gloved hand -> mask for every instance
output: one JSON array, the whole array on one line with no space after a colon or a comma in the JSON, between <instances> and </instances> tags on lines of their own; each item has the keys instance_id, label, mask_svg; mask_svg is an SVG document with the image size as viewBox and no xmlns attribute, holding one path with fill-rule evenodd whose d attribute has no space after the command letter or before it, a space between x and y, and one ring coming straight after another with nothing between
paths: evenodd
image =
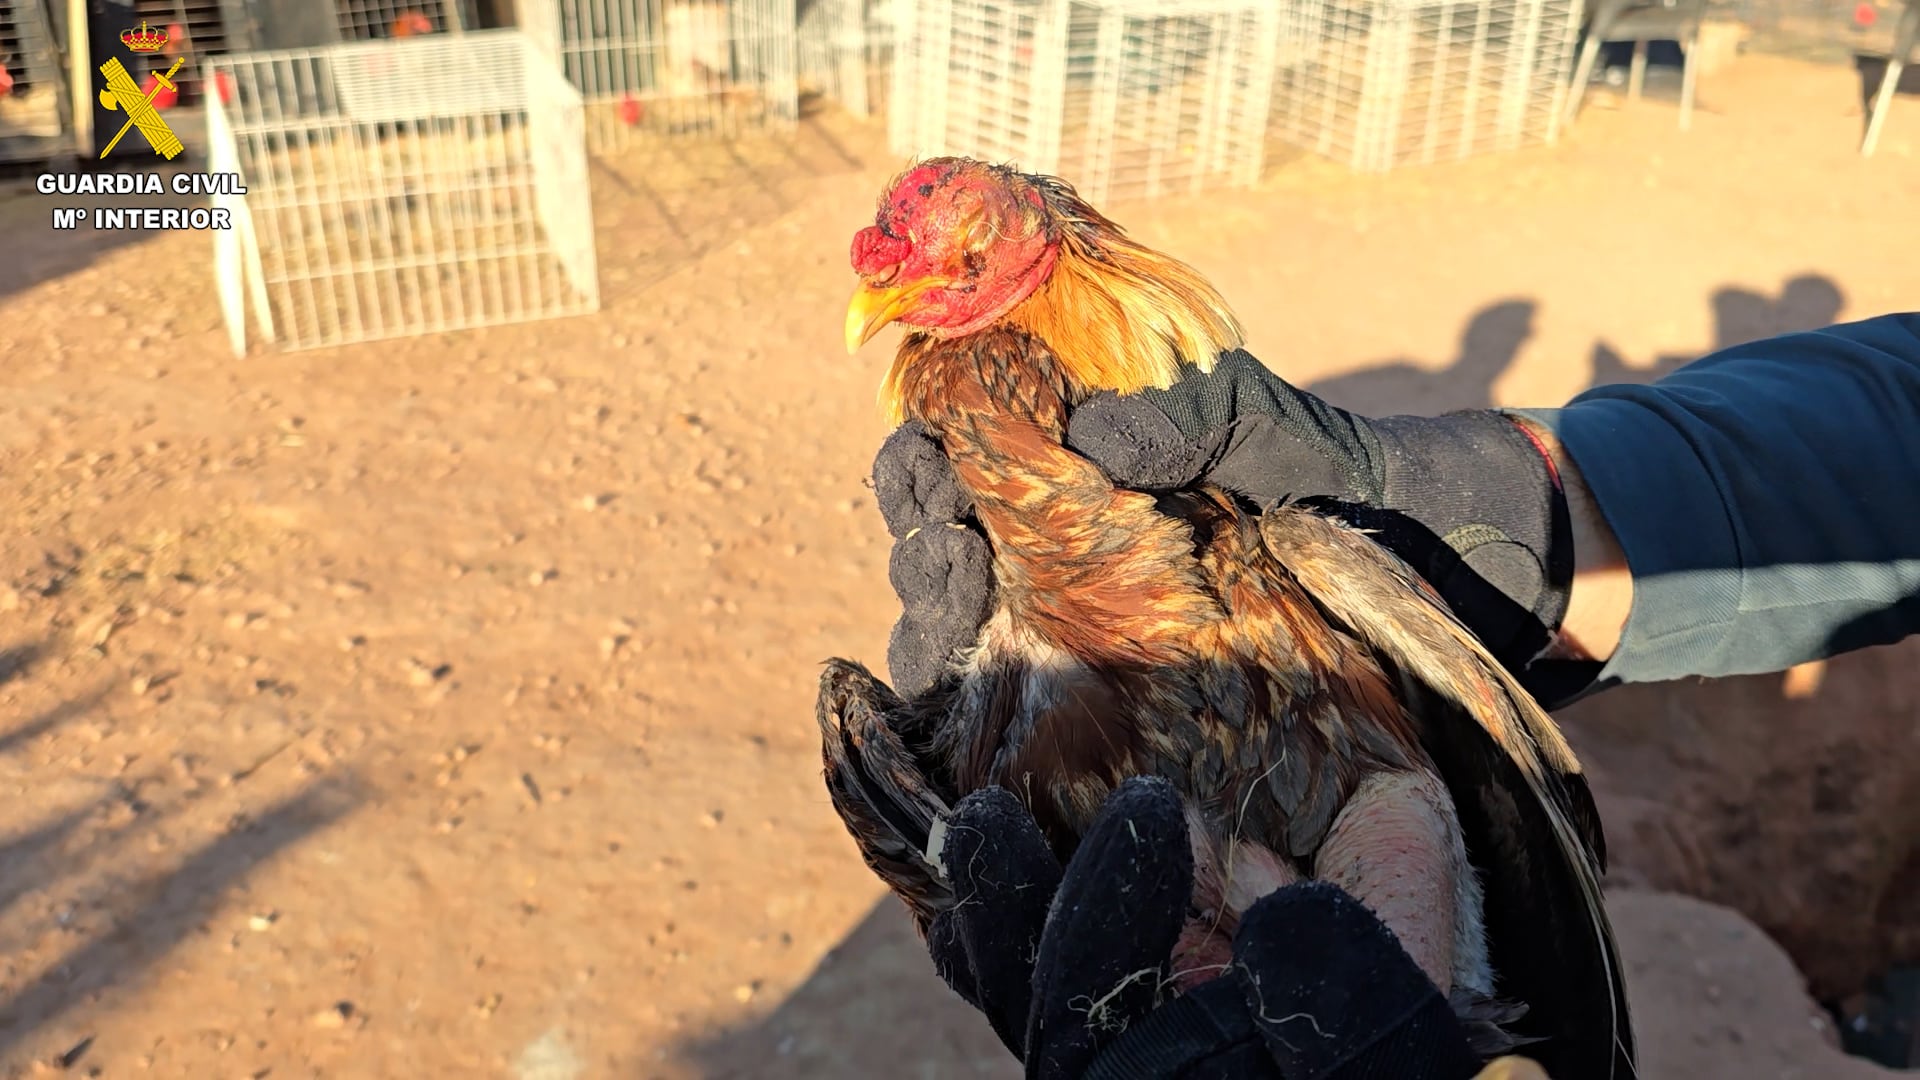
<instances>
[{"instance_id":1,"label":"gloved hand","mask_svg":"<svg viewBox=\"0 0 1920 1080\"><path fill-rule=\"evenodd\" d=\"M1534 438L1502 413L1482 409L1432 418L1401 416L1372 419L1345 412L1284 382L1243 351L1226 354L1210 374L1189 366L1174 387L1129 395L1099 394L1070 416L1067 445L1098 463L1121 486L1149 491L1178 488L1203 479L1238 493L1263 508L1284 499L1307 502L1370 530L1426 578L1503 663L1518 673L1547 646L1564 615L1573 568L1569 517L1557 475ZM890 645L889 664L896 689L910 697L932 683L957 649L970 645L991 605L991 552L937 443L913 423L890 436L874 464L877 501L896 540L890 575L905 610Z\"/></svg>"},{"instance_id":2,"label":"gloved hand","mask_svg":"<svg viewBox=\"0 0 1920 1080\"><path fill-rule=\"evenodd\" d=\"M971 503L938 443L916 421L908 421L889 436L877 456L872 474L876 500L894 542L888 577L904 609L889 638L888 666L896 692L913 698L933 683L958 651L972 644L992 605L994 590L991 548L972 513Z\"/></svg>"},{"instance_id":3,"label":"gloved hand","mask_svg":"<svg viewBox=\"0 0 1920 1080\"><path fill-rule=\"evenodd\" d=\"M1263 898L1246 912L1233 946L1234 965L1219 977L1175 999L1163 991L1170 954L1188 909L1193 870L1183 814L1173 789L1160 779L1135 778L1114 791L1063 872L1029 813L1005 789L986 789L962 799L948 825L942 862L962 903L934 919L927 941L937 969L953 989L981 1011L1033 1078L1243 1077L1294 1080L1465 1080L1480 1068L1446 999L1367 908L1330 883L1304 882ZM1479 1076L1546 1080L1532 1064L1508 1058Z\"/></svg>"}]
</instances>

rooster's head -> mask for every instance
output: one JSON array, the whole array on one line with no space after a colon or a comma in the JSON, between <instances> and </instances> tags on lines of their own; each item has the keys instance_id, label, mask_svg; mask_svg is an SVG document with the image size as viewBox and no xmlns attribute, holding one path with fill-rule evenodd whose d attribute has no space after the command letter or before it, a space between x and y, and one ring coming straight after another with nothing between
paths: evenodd
<instances>
[{"instance_id":1,"label":"rooster's head","mask_svg":"<svg viewBox=\"0 0 1920 1080\"><path fill-rule=\"evenodd\" d=\"M1028 331L1051 347L1079 389L1128 391L1172 384L1182 362L1210 367L1218 354L1241 345L1240 326L1218 293L1192 267L1140 245L1082 199L1066 181L973 160L948 157L919 162L889 184L873 224L855 234L850 261L860 280L848 309L845 331L849 351L855 351L888 323L899 322L934 337L955 338L1009 322Z\"/></svg>"},{"instance_id":2,"label":"rooster's head","mask_svg":"<svg viewBox=\"0 0 1920 1080\"><path fill-rule=\"evenodd\" d=\"M849 309L846 327L848 348L855 351L888 322L899 321L942 337L961 336L993 324L1034 293L1046 279L1060 252L1060 225L1035 180L1007 169L965 159L945 158L920 163L892 183L877 213L876 224L858 231L852 246L852 265L862 280Z\"/></svg>"}]
</instances>

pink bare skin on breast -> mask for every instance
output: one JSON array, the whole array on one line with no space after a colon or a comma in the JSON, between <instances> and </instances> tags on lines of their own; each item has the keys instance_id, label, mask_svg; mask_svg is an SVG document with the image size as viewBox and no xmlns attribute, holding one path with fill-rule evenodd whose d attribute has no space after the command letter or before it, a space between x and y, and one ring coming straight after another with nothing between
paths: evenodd
<instances>
[{"instance_id":1,"label":"pink bare skin on breast","mask_svg":"<svg viewBox=\"0 0 1920 1080\"><path fill-rule=\"evenodd\" d=\"M1260 898L1301 880L1301 875L1287 862L1265 847L1237 840L1216 844L1196 809L1189 807L1187 813L1189 837L1194 856L1195 880L1192 904L1194 912L1176 943L1172 966L1175 984L1184 991L1222 974L1230 963L1232 941L1241 914Z\"/></svg>"},{"instance_id":2,"label":"pink bare skin on breast","mask_svg":"<svg viewBox=\"0 0 1920 1080\"><path fill-rule=\"evenodd\" d=\"M1462 912L1470 869L1454 810L1443 782L1428 772L1379 773L1366 779L1336 818L1316 856L1313 876L1340 886L1377 915L1443 994L1453 989L1460 919L1479 912ZM1172 968L1176 985L1187 990L1223 973L1231 962L1232 939L1241 914L1261 897L1302 879L1300 873L1269 849L1241 841L1215 842L1196 811L1188 809L1188 821L1195 866L1194 911L1176 946Z\"/></svg>"}]
</instances>

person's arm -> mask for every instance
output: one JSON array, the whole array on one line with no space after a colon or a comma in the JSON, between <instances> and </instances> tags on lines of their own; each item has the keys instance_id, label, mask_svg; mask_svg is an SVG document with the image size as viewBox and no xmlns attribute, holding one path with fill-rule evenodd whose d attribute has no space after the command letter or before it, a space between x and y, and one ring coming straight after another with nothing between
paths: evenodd
<instances>
[{"instance_id":1,"label":"person's arm","mask_svg":"<svg viewBox=\"0 0 1920 1080\"><path fill-rule=\"evenodd\" d=\"M1633 580L1625 556L1577 464L1551 430L1524 416L1520 422L1534 433L1562 479L1569 520L1574 563L1565 615L1547 656L1572 661L1603 662L1611 657L1618 645L1633 602Z\"/></svg>"},{"instance_id":2,"label":"person's arm","mask_svg":"<svg viewBox=\"0 0 1920 1080\"><path fill-rule=\"evenodd\" d=\"M1920 632L1920 315L1909 312L1720 349L1651 385L1596 387L1558 410L1524 410L1519 414L1545 430L1603 518L1596 536L1575 539L1576 576L1562 630L1604 665L1586 693L1618 683L1766 673ZM1621 577L1606 535L1615 537L1632 579Z\"/></svg>"},{"instance_id":3,"label":"person's arm","mask_svg":"<svg viewBox=\"0 0 1920 1080\"><path fill-rule=\"evenodd\" d=\"M1283 498L1321 498L1408 560L1549 708L1616 683L1777 671L1849 650L1897 640L1920 629L1920 314L1906 313L1745 344L1714 353L1651 385L1597 387L1560 409L1368 418L1341 410L1289 384L1244 353L1227 354L1209 374L1190 369L1172 389L1094 398L1073 412L1067 442L1127 487L1155 490L1206 480L1239 492L1261 506ZM991 556L936 444L909 426L890 439L875 468L877 498L896 538L892 577L906 607L888 655L898 690L917 694L971 641L991 602Z\"/></svg>"}]
</instances>

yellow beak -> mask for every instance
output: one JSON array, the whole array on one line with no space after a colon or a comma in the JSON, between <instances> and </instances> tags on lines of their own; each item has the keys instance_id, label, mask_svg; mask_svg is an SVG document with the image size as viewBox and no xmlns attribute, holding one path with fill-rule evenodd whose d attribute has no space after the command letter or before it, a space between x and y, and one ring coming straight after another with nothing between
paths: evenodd
<instances>
[{"instance_id":1,"label":"yellow beak","mask_svg":"<svg viewBox=\"0 0 1920 1080\"><path fill-rule=\"evenodd\" d=\"M933 289L945 286L949 283L936 277L896 285L876 286L863 280L857 287L850 301L845 322L845 338L849 353L854 353L882 328L907 313L920 297Z\"/></svg>"}]
</instances>

